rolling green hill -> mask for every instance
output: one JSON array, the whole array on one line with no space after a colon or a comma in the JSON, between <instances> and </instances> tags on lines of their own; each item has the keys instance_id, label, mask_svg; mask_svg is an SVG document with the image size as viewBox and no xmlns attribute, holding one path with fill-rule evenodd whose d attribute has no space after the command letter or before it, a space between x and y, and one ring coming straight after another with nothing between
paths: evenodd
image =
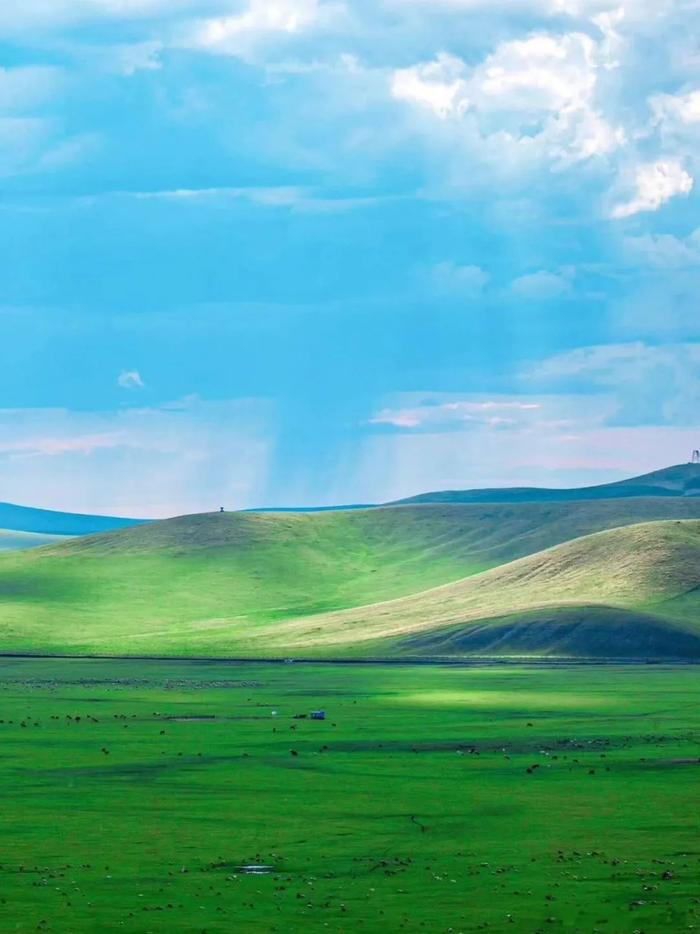
<instances>
[{"instance_id":1,"label":"rolling green hill","mask_svg":"<svg viewBox=\"0 0 700 934\"><path fill-rule=\"evenodd\" d=\"M293 650L346 652L430 653L430 645L412 647L403 640L414 634L413 628L385 631L375 625L374 609L360 628L350 624L342 635L336 625L356 608L384 602L404 598L396 611L412 619L425 612L414 633L423 633L431 619L441 632L475 615L454 618L433 603L434 587L476 585L473 597L489 620L545 605L553 608L566 592L557 576L545 586L552 589L553 600L542 598L543 572L537 573L538 589L519 578L504 588L505 578L499 578L500 603L482 582L507 571L502 565L592 532L656 520L700 519L700 499L655 498L580 503L412 506L311 514L211 514L182 517L115 532L70 540L30 551L0 555L0 652L88 652L112 654L273 655ZM587 584L569 598L599 604L606 592L588 570ZM636 539L627 536L608 560L618 565L625 544L630 550L630 568L636 561ZM684 626L692 625L692 607L687 607ZM616 608L627 608L615 589ZM641 577L652 572L648 561ZM576 551L570 561L582 561Z\"/></svg>"},{"instance_id":2,"label":"rolling green hill","mask_svg":"<svg viewBox=\"0 0 700 934\"><path fill-rule=\"evenodd\" d=\"M344 649L372 654L539 654L627 656L663 655L700 657L700 521L688 520L644 523L585 536L448 585L395 600L289 622L266 631L265 645L300 652L336 652Z\"/></svg>"},{"instance_id":3,"label":"rolling green hill","mask_svg":"<svg viewBox=\"0 0 700 934\"><path fill-rule=\"evenodd\" d=\"M616 482L580 488L561 489L545 488L508 488L429 492L397 501L402 504L435 503L493 503L556 502L647 497L679 497L700 496L700 464L686 463L665 468L637 477Z\"/></svg>"}]
</instances>

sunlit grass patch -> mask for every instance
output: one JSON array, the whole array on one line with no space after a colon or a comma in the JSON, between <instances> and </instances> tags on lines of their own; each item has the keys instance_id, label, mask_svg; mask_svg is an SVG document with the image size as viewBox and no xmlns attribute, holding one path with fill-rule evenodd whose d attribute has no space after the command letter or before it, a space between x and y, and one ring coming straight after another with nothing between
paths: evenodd
<instances>
[{"instance_id":1,"label":"sunlit grass patch","mask_svg":"<svg viewBox=\"0 0 700 934\"><path fill-rule=\"evenodd\" d=\"M493 708L523 711L538 710L583 710L611 706L611 698L597 695L576 693L518 690L509 691L503 690L445 689L447 690L433 690L397 695L382 699L383 702L420 707L451 708Z\"/></svg>"}]
</instances>

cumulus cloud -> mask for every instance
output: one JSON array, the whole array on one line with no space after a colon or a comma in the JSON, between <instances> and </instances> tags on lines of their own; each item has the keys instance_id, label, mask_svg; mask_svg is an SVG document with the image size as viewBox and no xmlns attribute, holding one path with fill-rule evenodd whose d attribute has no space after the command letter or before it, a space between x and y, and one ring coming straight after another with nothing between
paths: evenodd
<instances>
[{"instance_id":1,"label":"cumulus cloud","mask_svg":"<svg viewBox=\"0 0 700 934\"><path fill-rule=\"evenodd\" d=\"M345 5L335 0L248 0L247 8L232 15L204 19L187 26L181 33L180 44L208 52L250 58L269 39L299 36L310 30L324 29L345 15Z\"/></svg>"},{"instance_id":2,"label":"cumulus cloud","mask_svg":"<svg viewBox=\"0 0 700 934\"><path fill-rule=\"evenodd\" d=\"M694 90L687 93L671 94L661 94L653 95L649 101L655 124L670 120L685 124L691 124L700 122L700 90Z\"/></svg>"},{"instance_id":3,"label":"cumulus cloud","mask_svg":"<svg viewBox=\"0 0 700 934\"><path fill-rule=\"evenodd\" d=\"M466 112L470 105L467 92L466 65L457 57L441 52L434 61L422 63L406 68L398 69L391 75L391 93L395 99L412 103L431 110L437 117L444 118Z\"/></svg>"},{"instance_id":4,"label":"cumulus cloud","mask_svg":"<svg viewBox=\"0 0 700 934\"><path fill-rule=\"evenodd\" d=\"M536 272L518 277L511 284L511 290L516 296L530 300L550 300L558 298L571 291L571 285L570 278L566 275L549 272L544 269Z\"/></svg>"},{"instance_id":5,"label":"cumulus cloud","mask_svg":"<svg viewBox=\"0 0 700 934\"><path fill-rule=\"evenodd\" d=\"M597 48L595 42L585 34L572 33L564 35L538 34L523 40L514 40L502 43L477 69L474 82L482 106L506 111L555 112L587 106L596 82Z\"/></svg>"},{"instance_id":6,"label":"cumulus cloud","mask_svg":"<svg viewBox=\"0 0 700 934\"><path fill-rule=\"evenodd\" d=\"M440 294L452 294L458 296L466 296L479 294L489 281L489 274L478 265L470 264L459 264L452 261L443 261L432 267L430 276L432 288Z\"/></svg>"},{"instance_id":7,"label":"cumulus cloud","mask_svg":"<svg viewBox=\"0 0 700 934\"><path fill-rule=\"evenodd\" d=\"M671 158L641 165L636 170L634 181L635 192L632 198L615 206L612 211L612 218L623 219L642 212L656 211L669 200L680 195L686 195L693 189L694 179L678 160Z\"/></svg>"},{"instance_id":8,"label":"cumulus cloud","mask_svg":"<svg viewBox=\"0 0 700 934\"><path fill-rule=\"evenodd\" d=\"M117 383L121 388L132 389L144 388L145 385L139 372L135 370L125 371L121 372L117 378Z\"/></svg>"},{"instance_id":9,"label":"cumulus cloud","mask_svg":"<svg viewBox=\"0 0 700 934\"><path fill-rule=\"evenodd\" d=\"M289 123L292 138L272 144L297 166L302 157L315 166L339 163L338 140L363 158L346 161L368 176L387 149L407 144L407 137L418 132L437 158L429 162L443 185L459 184L459 178L533 175L545 164L563 172L592 162L601 176L614 177L616 169L636 158L640 138L652 139L644 158L654 159L657 139L670 124L688 126L699 121L700 92L689 84L679 63L659 74L660 92L640 80L638 38L647 36L651 21L661 47L673 46L683 5L657 0L522 0L516 17L509 0L378 0L378 4L349 4L339 0L210 0L204 7L200 0L28 0L0 9L0 29L61 29L101 21L121 26L96 67L125 75L162 69L169 49L237 57L261 67L267 86L294 84L301 96L286 95L275 127L279 135ZM615 217L648 209L649 200L639 197L615 206ZM651 123L630 102L635 95L648 97L653 116ZM670 147L661 162L685 158L693 147ZM305 110L312 98L317 110L313 121ZM390 100L405 109L387 112ZM318 125L329 127L327 135L316 131ZM70 38L77 51L81 40Z\"/></svg>"},{"instance_id":10,"label":"cumulus cloud","mask_svg":"<svg viewBox=\"0 0 700 934\"><path fill-rule=\"evenodd\" d=\"M482 137L498 137L503 147L527 143L529 149L536 145L543 155L561 167L607 153L622 145L626 138L624 130L608 121L598 109L595 99L600 69L611 65L604 42L596 43L588 34L575 32L560 35L544 33L502 42L479 64L470 67L461 59L441 52L434 60L394 71L391 80L391 92L395 99L423 107L442 119L472 116Z\"/></svg>"}]
</instances>

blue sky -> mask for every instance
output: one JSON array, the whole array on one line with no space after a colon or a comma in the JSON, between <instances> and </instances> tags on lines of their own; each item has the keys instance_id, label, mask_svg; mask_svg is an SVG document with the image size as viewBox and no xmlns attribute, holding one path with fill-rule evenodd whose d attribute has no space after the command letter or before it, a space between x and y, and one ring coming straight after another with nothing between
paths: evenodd
<instances>
[{"instance_id":1,"label":"blue sky","mask_svg":"<svg viewBox=\"0 0 700 934\"><path fill-rule=\"evenodd\" d=\"M0 256L0 499L54 508L151 516L227 507L381 501L430 489L511 484L575 485L613 479L685 459L700 442L700 184L700 5L697 0L318 0L25 0L0 8Z\"/></svg>"}]
</instances>

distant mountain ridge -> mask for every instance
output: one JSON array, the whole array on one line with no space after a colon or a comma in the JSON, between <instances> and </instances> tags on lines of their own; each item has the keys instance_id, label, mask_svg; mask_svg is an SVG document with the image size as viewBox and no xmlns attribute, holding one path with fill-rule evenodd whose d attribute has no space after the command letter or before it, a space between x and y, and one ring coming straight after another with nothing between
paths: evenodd
<instances>
[{"instance_id":1,"label":"distant mountain ridge","mask_svg":"<svg viewBox=\"0 0 700 934\"><path fill-rule=\"evenodd\" d=\"M633 478L592 486L576 488L548 488L526 487L479 489L428 492L394 501L390 505L411 505L433 503L483 503L563 502L640 497L679 497L700 496L700 464L689 463L676 465Z\"/></svg>"},{"instance_id":2,"label":"distant mountain ridge","mask_svg":"<svg viewBox=\"0 0 700 934\"><path fill-rule=\"evenodd\" d=\"M150 520L71 513L36 508L0 502L0 530L65 536L86 535L110 531L145 524Z\"/></svg>"},{"instance_id":3,"label":"distant mountain ridge","mask_svg":"<svg viewBox=\"0 0 700 934\"><path fill-rule=\"evenodd\" d=\"M587 487L566 489L527 487L433 491L383 504L355 504L315 507L268 507L243 511L251 513L282 513L297 514L370 510L387 506L434 504L490 504L549 503L615 499L700 497L700 464L680 464L621 481ZM56 536L81 536L113 531L147 524L153 520L63 512L0 502L0 531ZM18 540L16 547L27 547L43 543L38 538L35 542ZM13 547L8 539L7 548Z\"/></svg>"}]
</instances>

